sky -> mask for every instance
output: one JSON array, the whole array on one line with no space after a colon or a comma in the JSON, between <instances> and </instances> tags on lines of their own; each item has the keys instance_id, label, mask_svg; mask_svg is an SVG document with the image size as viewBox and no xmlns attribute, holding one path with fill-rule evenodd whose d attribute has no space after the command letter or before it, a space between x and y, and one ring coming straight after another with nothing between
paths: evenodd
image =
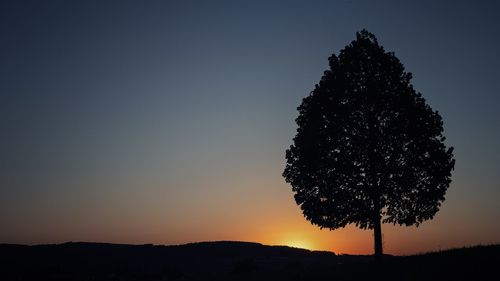
<instances>
[{"instance_id":1,"label":"sky","mask_svg":"<svg viewBox=\"0 0 500 281\"><path fill-rule=\"evenodd\" d=\"M354 254L373 253L373 232L350 226L335 231L322 230L306 221L294 200L291 188L281 176L285 162L285 150L291 145L296 128L297 107L315 86L328 66L328 57L354 40L356 31L365 28L376 35L380 44L396 55L413 75L412 84L443 117L447 145L454 147L456 165L446 199L434 219L416 227L382 225L384 248L388 254L409 254L479 244L500 243L500 77L500 17L500 3L494 1L296 1L0 1L0 243L40 244L85 241L143 244L176 244L200 241L228 240L251 241L274 245L286 245Z\"/></svg>"}]
</instances>

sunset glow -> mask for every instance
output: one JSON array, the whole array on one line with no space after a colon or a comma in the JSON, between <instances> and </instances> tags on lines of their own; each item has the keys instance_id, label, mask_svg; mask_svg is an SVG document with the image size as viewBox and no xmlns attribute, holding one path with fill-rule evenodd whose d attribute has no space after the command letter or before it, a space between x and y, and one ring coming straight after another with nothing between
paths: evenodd
<instances>
[{"instance_id":1,"label":"sunset glow","mask_svg":"<svg viewBox=\"0 0 500 281\"><path fill-rule=\"evenodd\" d=\"M297 248L301 248L305 249L314 250L314 248L310 242L302 240L284 240L283 244L281 245L284 245Z\"/></svg>"},{"instance_id":2,"label":"sunset glow","mask_svg":"<svg viewBox=\"0 0 500 281\"><path fill-rule=\"evenodd\" d=\"M37 244L89 241L117 243L174 245L202 241L246 241L352 254L373 254L373 232L350 226L335 230L321 229L307 221L295 201L292 187L284 181L285 153L296 134L297 108L329 67L328 57L342 49L354 39L357 31L367 27L388 51L393 52L413 75L413 85L442 116L447 145L453 146L456 162L451 184L436 216L417 227L382 225L384 249L387 254L411 254L449 248L500 242L500 121L499 68L500 27L497 1L443 3L439 1L394 1L389 4L378 1L295 1L286 4L276 1L46 1L3 1L0 5L0 210L0 243Z\"/></svg>"}]
</instances>

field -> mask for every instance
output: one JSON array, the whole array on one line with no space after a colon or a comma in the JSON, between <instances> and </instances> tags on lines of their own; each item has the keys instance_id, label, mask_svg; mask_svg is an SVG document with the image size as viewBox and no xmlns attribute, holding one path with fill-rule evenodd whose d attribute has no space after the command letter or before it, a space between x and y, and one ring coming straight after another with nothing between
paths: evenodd
<instances>
[{"instance_id":1,"label":"field","mask_svg":"<svg viewBox=\"0 0 500 281\"><path fill-rule=\"evenodd\" d=\"M0 244L0 280L7 280L489 280L498 274L498 266L500 262L500 245L482 246L458 249L412 256L386 256L383 265L377 267L370 256L336 255L330 252L322 252L279 246L266 246L258 243L236 242L205 242L174 246L132 245L93 243L69 243L53 245L39 245L33 246Z\"/></svg>"}]
</instances>

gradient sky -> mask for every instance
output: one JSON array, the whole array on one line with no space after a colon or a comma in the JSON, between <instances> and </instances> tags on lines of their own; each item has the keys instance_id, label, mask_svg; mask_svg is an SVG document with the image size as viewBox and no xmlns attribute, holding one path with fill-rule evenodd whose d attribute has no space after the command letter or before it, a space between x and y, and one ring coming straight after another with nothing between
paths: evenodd
<instances>
[{"instance_id":1,"label":"gradient sky","mask_svg":"<svg viewBox=\"0 0 500 281\"><path fill-rule=\"evenodd\" d=\"M294 202L291 188L282 178L285 151L295 134L296 108L319 80L328 65L327 58L355 39L355 32L365 28L374 33L386 50L393 51L414 76L413 85L443 117L447 144L455 147L456 166L446 200L436 217L417 228L383 225L385 250L394 254L408 254L459 246L500 242L500 40L500 5L497 1L334 1L303 1L0 1L0 243L56 243L71 241L172 244L211 240L240 240L289 245L347 253L372 253L372 232L349 227L335 231L321 230L307 222Z\"/></svg>"}]
</instances>

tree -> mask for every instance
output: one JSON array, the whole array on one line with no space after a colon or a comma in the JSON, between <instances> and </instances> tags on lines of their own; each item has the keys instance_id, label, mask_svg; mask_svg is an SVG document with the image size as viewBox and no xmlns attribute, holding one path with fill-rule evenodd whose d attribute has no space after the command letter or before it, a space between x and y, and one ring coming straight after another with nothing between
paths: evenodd
<instances>
[{"instance_id":1,"label":"tree","mask_svg":"<svg viewBox=\"0 0 500 281\"><path fill-rule=\"evenodd\" d=\"M286 165L283 175L286 181L291 184L295 200L300 207L306 219L322 228L333 230L353 224L362 229L374 229L375 260L381 261L383 255L382 244L381 223L388 223L411 226L433 218L444 199L445 193L451 182L451 172L454 168L453 147L447 148L444 143L442 118L437 111L433 111L419 92L415 91L410 83L412 76L393 53L387 52L379 45L375 36L363 29L356 34L356 39L339 52L338 58L334 53L329 59L329 68L319 82L298 108L299 115L296 121L298 128L292 144L286 152Z\"/></svg>"}]
</instances>

